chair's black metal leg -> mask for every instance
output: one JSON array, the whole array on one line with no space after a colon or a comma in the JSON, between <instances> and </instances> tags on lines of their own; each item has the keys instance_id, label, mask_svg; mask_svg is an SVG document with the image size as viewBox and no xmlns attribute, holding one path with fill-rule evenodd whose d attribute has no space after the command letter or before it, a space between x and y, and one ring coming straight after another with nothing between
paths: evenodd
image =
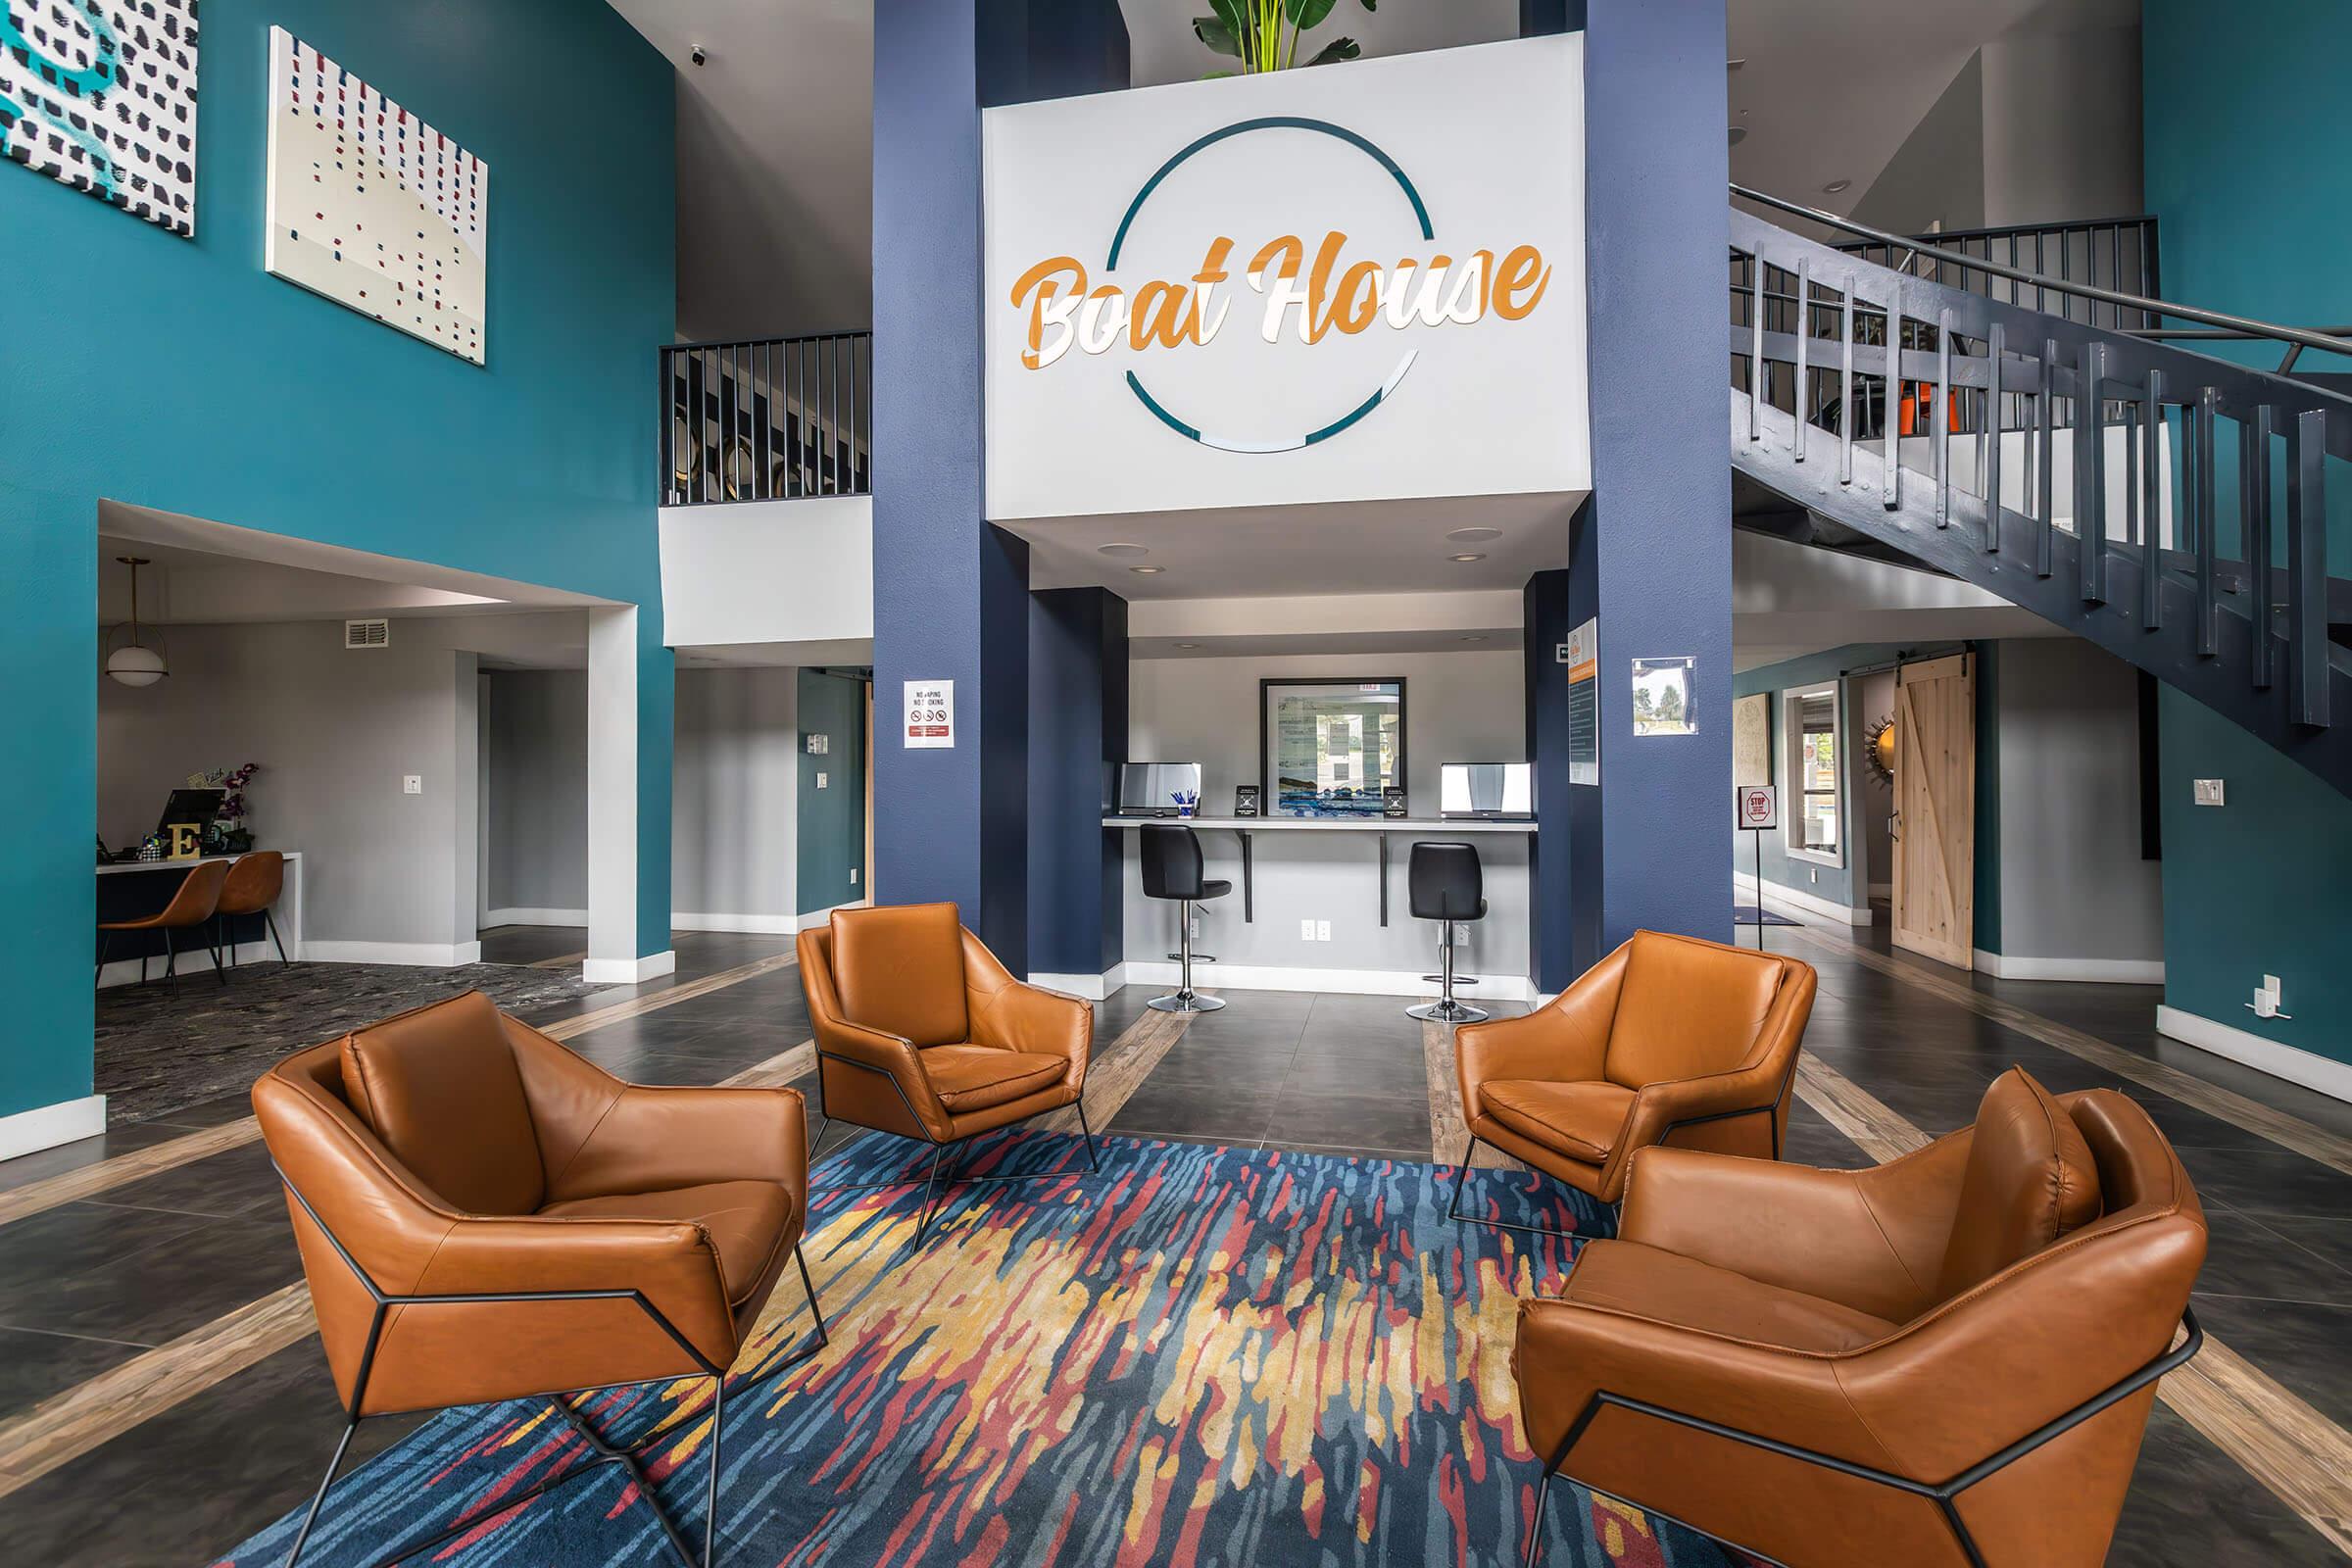
<instances>
[{"instance_id":1,"label":"chair's black metal leg","mask_svg":"<svg viewBox=\"0 0 2352 1568\"><path fill-rule=\"evenodd\" d=\"M1458 1166L1448 1210L1448 1219L1460 1223L1465 1217L1459 1213L1459 1201L1465 1182L1471 1158L1477 1146L1478 1139L1473 1134Z\"/></svg>"},{"instance_id":2,"label":"chair's black metal leg","mask_svg":"<svg viewBox=\"0 0 2352 1568\"><path fill-rule=\"evenodd\" d=\"M1532 1515L1527 1548L1523 1561L1526 1568L1533 1568L1542 1558L1548 1489L1552 1480L1552 1473L1547 1469L1539 1484Z\"/></svg>"},{"instance_id":3,"label":"chair's black metal leg","mask_svg":"<svg viewBox=\"0 0 2352 1568\"><path fill-rule=\"evenodd\" d=\"M175 970L176 953L175 940L172 928L168 926L163 928L168 951L166 978L169 994L176 996Z\"/></svg>"},{"instance_id":4,"label":"chair's black metal leg","mask_svg":"<svg viewBox=\"0 0 2352 1568\"><path fill-rule=\"evenodd\" d=\"M796 1243L795 1255L816 1331L816 1343L812 1349L820 1349L829 1345L829 1336L802 1246Z\"/></svg>"},{"instance_id":5,"label":"chair's black metal leg","mask_svg":"<svg viewBox=\"0 0 2352 1568\"><path fill-rule=\"evenodd\" d=\"M286 956L282 942L276 929L271 911L265 909L265 918L269 933L280 958L281 964L290 966L290 961Z\"/></svg>"},{"instance_id":6,"label":"chair's black metal leg","mask_svg":"<svg viewBox=\"0 0 2352 1568\"><path fill-rule=\"evenodd\" d=\"M1082 1128L1082 1137L1085 1143L1090 1164L1090 1172L1100 1173L1100 1165L1081 1096L1076 1105Z\"/></svg>"},{"instance_id":7,"label":"chair's black metal leg","mask_svg":"<svg viewBox=\"0 0 2352 1568\"><path fill-rule=\"evenodd\" d=\"M718 1500L724 1413L724 1373L713 1377L712 1429L710 1442L706 1527L702 1568L712 1568L715 1563L715 1524Z\"/></svg>"},{"instance_id":8,"label":"chair's black metal leg","mask_svg":"<svg viewBox=\"0 0 2352 1568\"><path fill-rule=\"evenodd\" d=\"M820 1109L818 1128L810 1143L809 1162L812 1166L822 1156L820 1152L824 1139L829 1135L832 1118ZM848 1140L841 1147L846 1148Z\"/></svg>"},{"instance_id":9,"label":"chair's black metal leg","mask_svg":"<svg viewBox=\"0 0 2352 1568\"><path fill-rule=\"evenodd\" d=\"M217 979L220 984L225 986L225 972L222 966L220 948L217 943L209 949L216 971Z\"/></svg>"},{"instance_id":10,"label":"chair's black metal leg","mask_svg":"<svg viewBox=\"0 0 2352 1568\"><path fill-rule=\"evenodd\" d=\"M596 1457L583 1466L551 1479L546 1485L551 1488L603 1464L618 1465L652 1510L682 1568L699 1568L686 1540L657 1495L636 1456L654 1438L651 1433L630 1445L614 1445L597 1432L568 1396L558 1396L553 1402L577 1435L586 1442ZM475 1515L452 1534L462 1534L514 1505L504 1500L488 1512ZM435 1542L407 1549L400 1560L422 1555L430 1546L452 1537L446 1535Z\"/></svg>"},{"instance_id":11,"label":"chair's black metal leg","mask_svg":"<svg viewBox=\"0 0 2352 1568\"><path fill-rule=\"evenodd\" d=\"M325 1496L337 1474L359 1423L355 1418L349 1422L334 1449L329 1463L281 1568L292 1568L300 1555L318 1515Z\"/></svg>"},{"instance_id":12,"label":"chair's black metal leg","mask_svg":"<svg viewBox=\"0 0 2352 1568\"><path fill-rule=\"evenodd\" d=\"M921 1216L913 1241L918 1246L923 1239L933 1215L933 1194L937 1184L939 1165L946 1149L945 1145L935 1145L933 1157L926 1183Z\"/></svg>"},{"instance_id":13,"label":"chair's black metal leg","mask_svg":"<svg viewBox=\"0 0 2352 1568\"><path fill-rule=\"evenodd\" d=\"M1448 1209L1448 1218L1456 1222L1474 1223L1501 1229L1572 1242L1592 1239L1577 1232L1461 1214L1459 1210L1459 1200L1465 1184L1471 1156L1481 1140L1474 1133L1457 1170L1453 1193Z\"/></svg>"}]
</instances>

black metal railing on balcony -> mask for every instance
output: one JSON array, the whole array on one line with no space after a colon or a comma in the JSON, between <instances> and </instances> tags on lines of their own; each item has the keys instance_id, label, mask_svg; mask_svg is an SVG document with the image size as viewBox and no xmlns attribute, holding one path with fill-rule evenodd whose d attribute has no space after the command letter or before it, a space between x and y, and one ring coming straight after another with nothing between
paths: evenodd
<instances>
[{"instance_id":1,"label":"black metal railing on balcony","mask_svg":"<svg viewBox=\"0 0 2352 1568\"><path fill-rule=\"evenodd\" d=\"M2075 284L2152 299L2161 298L2156 218L2145 215L2111 219L1943 231L1910 237L1898 244L1876 240L1835 240L1835 248L1889 270L2082 324L2121 330L2152 329L2162 324L2147 312L2052 285ZM2022 281L1964 265L1971 260L1995 264L2049 282Z\"/></svg>"},{"instance_id":2,"label":"black metal railing on balcony","mask_svg":"<svg viewBox=\"0 0 2352 1568\"><path fill-rule=\"evenodd\" d=\"M715 344L673 344L661 349L660 378L664 412L660 446L660 489L663 505L680 506L871 494L871 332L858 331Z\"/></svg>"}]
</instances>

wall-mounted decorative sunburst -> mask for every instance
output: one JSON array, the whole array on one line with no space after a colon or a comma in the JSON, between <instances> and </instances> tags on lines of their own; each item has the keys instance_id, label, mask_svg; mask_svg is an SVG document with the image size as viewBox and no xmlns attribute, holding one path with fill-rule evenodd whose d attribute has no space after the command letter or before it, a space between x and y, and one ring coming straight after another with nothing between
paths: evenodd
<instances>
[{"instance_id":1,"label":"wall-mounted decorative sunburst","mask_svg":"<svg viewBox=\"0 0 2352 1568\"><path fill-rule=\"evenodd\" d=\"M1871 722L1866 729L1865 759L1874 780L1882 786L1891 789L1894 781L1894 765L1897 740L1894 717L1890 712Z\"/></svg>"}]
</instances>

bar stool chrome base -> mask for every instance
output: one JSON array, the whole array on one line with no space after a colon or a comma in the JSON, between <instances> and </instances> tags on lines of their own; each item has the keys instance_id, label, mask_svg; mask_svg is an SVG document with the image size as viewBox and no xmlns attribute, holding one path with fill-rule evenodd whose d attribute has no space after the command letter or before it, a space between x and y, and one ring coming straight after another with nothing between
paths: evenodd
<instances>
[{"instance_id":1,"label":"bar stool chrome base","mask_svg":"<svg viewBox=\"0 0 2352 1568\"><path fill-rule=\"evenodd\" d=\"M1427 1004L1406 1008L1408 1015L1422 1020L1448 1023L1473 1023L1487 1020L1492 1016L1488 1011L1447 996Z\"/></svg>"},{"instance_id":2,"label":"bar stool chrome base","mask_svg":"<svg viewBox=\"0 0 2352 1568\"><path fill-rule=\"evenodd\" d=\"M1176 992L1150 1000L1147 1004L1148 1008L1164 1012L1188 1014L1214 1011L1227 1006L1225 999L1201 995L1190 989L1182 989Z\"/></svg>"}]
</instances>

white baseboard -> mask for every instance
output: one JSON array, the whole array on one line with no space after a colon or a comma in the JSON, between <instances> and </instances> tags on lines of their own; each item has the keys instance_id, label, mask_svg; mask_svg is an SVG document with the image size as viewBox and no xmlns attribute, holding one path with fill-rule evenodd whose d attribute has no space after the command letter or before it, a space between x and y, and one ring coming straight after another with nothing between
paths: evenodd
<instances>
[{"instance_id":1,"label":"white baseboard","mask_svg":"<svg viewBox=\"0 0 2352 1568\"><path fill-rule=\"evenodd\" d=\"M484 929L506 925L584 927L588 924L588 912L583 908L551 908L516 906L490 909L481 917Z\"/></svg>"},{"instance_id":2,"label":"white baseboard","mask_svg":"<svg viewBox=\"0 0 2352 1568\"><path fill-rule=\"evenodd\" d=\"M670 917L671 929L680 931L778 935L792 935L802 928L799 918L792 915L735 913L702 913L673 911Z\"/></svg>"},{"instance_id":3,"label":"white baseboard","mask_svg":"<svg viewBox=\"0 0 2352 1568\"><path fill-rule=\"evenodd\" d=\"M1811 914L1824 919L1854 926L1868 926L1874 924L1875 914L1870 908L1852 908L1835 902L1767 881L1763 884L1762 906L1786 914ZM1755 896L1757 880L1749 873L1734 871L1735 892Z\"/></svg>"},{"instance_id":4,"label":"white baseboard","mask_svg":"<svg viewBox=\"0 0 2352 1568\"><path fill-rule=\"evenodd\" d=\"M2341 1101L2352 1102L2352 1064L2308 1052L2233 1026L2161 1004L2157 1007L2156 1028L2165 1036Z\"/></svg>"},{"instance_id":5,"label":"white baseboard","mask_svg":"<svg viewBox=\"0 0 2352 1568\"><path fill-rule=\"evenodd\" d=\"M106 1122L106 1096L96 1094L0 1117L0 1160L10 1159L104 1133Z\"/></svg>"},{"instance_id":6,"label":"white baseboard","mask_svg":"<svg viewBox=\"0 0 2352 1568\"><path fill-rule=\"evenodd\" d=\"M478 963L482 959L479 941L457 944L425 944L308 940L302 945L301 959L312 962L383 964L427 967L451 967Z\"/></svg>"},{"instance_id":7,"label":"white baseboard","mask_svg":"<svg viewBox=\"0 0 2352 1568\"><path fill-rule=\"evenodd\" d=\"M1032 973L1026 977L1029 984L1094 1001L1102 1001L1130 983L1130 964L1122 962L1099 974L1083 973Z\"/></svg>"},{"instance_id":8,"label":"white baseboard","mask_svg":"<svg viewBox=\"0 0 2352 1568\"><path fill-rule=\"evenodd\" d=\"M586 958L583 967L583 979L590 984L636 984L674 972L676 961L674 951L666 950L660 953L631 959Z\"/></svg>"},{"instance_id":9,"label":"white baseboard","mask_svg":"<svg viewBox=\"0 0 2352 1568\"><path fill-rule=\"evenodd\" d=\"M110 960L98 974L96 984L101 989L139 984L142 977L140 960L132 958ZM238 964L263 963L273 966L278 962L277 951L265 936L261 941L240 943L235 946L234 958ZM204 947L197 946L192 954L182 950L178 973L181 978L211 977L212 959ZM166 956L157 954L148 960L145 975L149 981L161 981ZM301 961L304 956L297 943L287 943L287 954L294 961ZM223 962L229 959L230 954L223 952Z\"/></svg>"},{"instance_id":10,"label":"white baseboard","mask_svg":"<svg viewBox=\"0 0 2352 1568\"><path fill-rule=\"evenodd\" d=\"M1981 972L2002 978L2133 984L2162 984L2166 975L2163 959L2102 959L2035 956L1990 953L1980 949L1973 952L1974 967Z\"/></svg>"},{"instance_id":11,"label":"white baseboard","mask_svg":"<svg viewBox=\"0 0 2352 1568\"><path fill-rule=\"evenodd\" d=\"M1286 990L1345 994L1435 997L1440 992L1437 983L1424 981L1420 971L1386 971L1240 965L1195 960L1195 986L1204 990ZM1528 977L1486 973L1476 986L1457 981L1457 995L1466 1002L1492 1001L1532 1002L1538 994ZM1125 984L1173 988L1180 980L1181 966L1174 962L1130 960L1123 965Z\"/></svg>"}]
</instances>

